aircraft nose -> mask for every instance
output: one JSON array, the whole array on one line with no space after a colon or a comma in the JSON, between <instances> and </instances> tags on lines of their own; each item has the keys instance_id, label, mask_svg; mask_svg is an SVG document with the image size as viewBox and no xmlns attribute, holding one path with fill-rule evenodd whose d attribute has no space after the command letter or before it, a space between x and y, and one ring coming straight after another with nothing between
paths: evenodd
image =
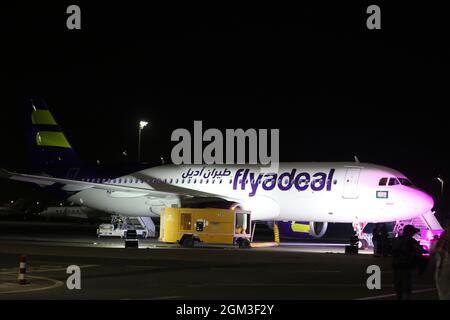
<instances>
[{"instance_id":1,"label":"aircraft nose","mask_svg":"<svg viewBox=\"0 0 450 320\"><path fill-rule=\"evenodd\" d=\"M413 208L414 211L419 214L424 214L430 212L434 206L434 201L432 197L425 192L421 190L415 189L416 190L411 190L411 191L408 198L409 198L410 204Z\"/></svg>"}]
</instances>

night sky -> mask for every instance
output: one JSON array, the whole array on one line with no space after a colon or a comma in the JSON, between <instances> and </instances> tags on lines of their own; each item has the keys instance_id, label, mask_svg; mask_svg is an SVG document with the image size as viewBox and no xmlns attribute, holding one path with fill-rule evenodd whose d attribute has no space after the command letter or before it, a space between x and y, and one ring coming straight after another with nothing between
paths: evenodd
<instances>
[{"instance_id":1,"label":"night sky","mask_svg":"<svg viewBox=\"0 0 450 320\"><path fill-rule=\"evenodd\" d=\"M129 2L95 5L79 2L82 12L82 30L67 30L65 9L71 3L56 3L47 6L23 4L3 11L0 24L2 56L0 74L2 82L1 121L2 148L0 162L3 167L19 170L26 165L23 130L22 101L28 95L43 95L72 145L87 162L120 163L125 161L121 152L127 149L130 161L137 159L137 122L143 118L151 123L143 132L143 160L152 165L162 156L169 161L172 145L170 134L177 127L192 129L194 120L203 120L204 128L280 128L280 161L352 161L355 154L361 161L385 165L402 171L418 185L439 199L440 185L436 177L450 178L450 153L448 145L449 118L445 112L449 105L449 36L446 12L443 8L408 5L393 7L382 5L382 30L367 30L366 25L366 5L321 4L316 6L276 7L270 6L246 8L232 7L179 6L173 3L165 8ZM2 198L11 190L2 182Z\"/></svg>"}]
</instances>

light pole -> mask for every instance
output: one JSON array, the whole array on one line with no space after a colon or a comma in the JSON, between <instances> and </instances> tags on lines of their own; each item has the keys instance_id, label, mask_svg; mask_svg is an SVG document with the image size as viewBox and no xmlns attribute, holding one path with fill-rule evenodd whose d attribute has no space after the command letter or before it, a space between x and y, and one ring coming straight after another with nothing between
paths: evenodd
<instances>
[{"instance_id":1,"label":"light pole","mask_svg":"<svg viewBox=\"0 0 450 320\"><path fill-rule=\"evenodd\" d=\"M139 130L138 147L138 163L142 162L141 161L141 132L148 124L148 122L144 121L140 121L139 124Z\"/></svg>"},{"instance_id":2,"label":"light pole","mask_svg":"<svg viewBox=\"0 0 450 320\"><path fill-rule=\"evenodd\" d=\"M437 177L437 179L441 184L441 197L443 200L444 192L444 181L441 177Z\"/></svg>"},{"instance_id":3,"label":"light pole","mask_svg":"<svg viewBox=\"0 0 450 320\"><path fill-rule=\"evenodd\" d=\"M443 179L440 177L435 178L440 182L441 186L441 191L440 208L440 217L443 218L445 216L444 211L444 179Z\"/></svg>"}]
</instances>

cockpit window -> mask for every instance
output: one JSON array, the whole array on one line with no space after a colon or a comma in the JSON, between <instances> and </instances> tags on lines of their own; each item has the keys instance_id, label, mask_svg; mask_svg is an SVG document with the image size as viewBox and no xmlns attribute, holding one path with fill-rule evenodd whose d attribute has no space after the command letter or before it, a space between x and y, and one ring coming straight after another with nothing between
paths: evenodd
<instances>
[{"instance_id":1,"label":"cockpit window","mask_svg":"<svg viewBox=\"0 0 450 320\"><path fill-rule=\"evenodd\" d=\"M397 185L401 183L396 179L398 178L390 178L389 181L389 186Z\"/></svg>"},{"instance_id":2,"label":"cockpit window","mask_svg":"<svg viewBox=\"0 0 450 320\"><path fill-rule=\"evenodd\" d=\"M402 185L409 186L413 186L412 182L406 178L398 178L398 179Z\"/></svg>"},{"instance_id":3,"label":"cockpit window","mask_svg":"<svg viewBox=\"0 0 450 320\"><path fill-rule=\"evenodd\" d=\"M387 184L388 178L384 177L385 178L381 178L379 182L379 186L385 186Z\"/></svg>"}]
</instances>

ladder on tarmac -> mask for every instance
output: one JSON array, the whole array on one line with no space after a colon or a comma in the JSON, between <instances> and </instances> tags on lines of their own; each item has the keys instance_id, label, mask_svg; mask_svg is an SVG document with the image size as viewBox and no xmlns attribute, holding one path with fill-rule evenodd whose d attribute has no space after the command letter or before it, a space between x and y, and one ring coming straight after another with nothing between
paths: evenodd
<instances>
[{"instance_id":1,"label":"ladder on tarmac","mask_svg":"<svg viewBox=\"0 0 450 320\"><path fill-rule=\"evenodd\" d=\"M147 237L155 237L156 235L156 229L155 225L150 217L129 216L125 218L126 223L126 227L129 229L139 230L143 230L147 231Z\"/></svg>"},{"instance_id":2,"label":"ladder on tarmac","mask_svg":"<svg viewBox=\"0 0 450 320\"><path fill-rule=\"evenodd\" d=\"M155 237L157 236L156 227L153 221L150 217L137 217L142 227L147 230L147 237Z\"/></svg>"},{"instance_id":3,"label":"ladder on tarmac","mask_svg":"<svg viewBox=\"0 0 450 320\"><path fill-rule=\"evenodd\" d=\"M443 229L439 222L436 218L434 214L436 212L430 212L412 219L408 220L397 221L393 231L397 234L401 234L403 231L404 226L410 224L422 231L423 230L428 230L432 231L435 230L443 230Z\"/></svg>"},{"instance_id":4,"label":"ladder on tarmac","mask_svg":"<svg viewBox=\"0 0 450 320\"><path fill-rule=\"evenodd\" d=\"M417 235L416 233L415 237L426 250L430 250L432 244L432 240L435 236L439 236L443 232L443 228L433 213L436 213L431 211L425 214L409 220L397 221L394 228L394 232L396 236L401 235L403 231L404 226L410 224L421 231Z\"/></svg>"},{"instance_id":5,"label":"ladder on tarmac","mask_svg":"<svg viewBox=\"0 0 450 320\"><path fill-rule=\"evenodd\" d=\"M140 230L145 231L145 238L152 237L157 237L156 229L155 225L150 217L128 216L120 216L114 215L111 219L111 224L116 225L119 229L126 230Z\"/></svg>"}]
</instances>

